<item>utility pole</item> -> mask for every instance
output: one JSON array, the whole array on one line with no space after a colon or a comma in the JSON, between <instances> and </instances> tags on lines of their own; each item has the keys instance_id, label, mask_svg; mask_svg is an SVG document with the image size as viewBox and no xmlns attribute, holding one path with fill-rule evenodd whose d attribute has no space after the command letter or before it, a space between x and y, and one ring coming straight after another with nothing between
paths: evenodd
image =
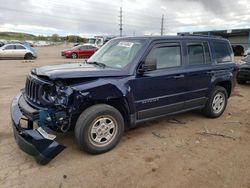
<instances>
[{"instance_id":1,"label":"utility pole","mask_svg":"<svg viewBox=\"0 0 250 188\"><path fill-rule=\"evenodd\" d=\"M164 28L164 15L163 13L161 20L161 36L163 36Z\"/></svg>"},{"instance_id":2,"label":"utility pole","mask_svg":"<svg viewBox=\"0 0 250 188\"><path fill-rule=\"evenodd\" d=\"M120 29L119 27L120 33L120 37L122 37L122 29L123 31L122 25L123 27L122 20L122 15L123 17L122 12L122 7L120 7L120 13L119 11L120 15L119 14L120 21L119 25Z\"/></svg>"}]
</instances>

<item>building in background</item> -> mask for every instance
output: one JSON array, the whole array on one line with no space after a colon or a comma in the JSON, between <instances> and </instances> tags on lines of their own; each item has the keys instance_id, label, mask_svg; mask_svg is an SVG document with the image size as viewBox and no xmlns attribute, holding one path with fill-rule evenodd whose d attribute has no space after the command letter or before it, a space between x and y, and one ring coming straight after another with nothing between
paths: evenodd
<instances>
[{"instance_id":1,"label":"building in background","mask_svg":"<svg viewBox=\"0 0 250 188\"><path fill-rule=\"evenodd\" d=\"M178 35L188 34L201 35L209 35L220 36L229 40L233 48L234 52L235 55L238 56L243 55L245 50L247 50L250 46L250 28L248 29L242 29L224 30L218 30L206 31L190 32L186 32L178 33Z\"/></svg>"}]
</instances>

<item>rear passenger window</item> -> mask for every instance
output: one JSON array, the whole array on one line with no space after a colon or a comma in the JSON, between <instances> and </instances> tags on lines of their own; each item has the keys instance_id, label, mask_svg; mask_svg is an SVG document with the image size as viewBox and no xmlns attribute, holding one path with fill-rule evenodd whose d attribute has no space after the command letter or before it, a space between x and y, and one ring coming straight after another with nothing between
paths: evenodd
<instances>
[{"instance_id":1,"label":"rear passenger window","mask_svg":"<svg viewBox=\"0 0 250 188\"><path fill-rule=\"evenodd\" d=\"M24 47L20 45L16 45L16 49L26 49Z\"/></svg>"},{"instance_id":2,"label":"rear passenger window","mask_svg":"<svg viewBox=\"0 0 250 188\"><path fill-rule=\"evenodd\" d=\"M188 61L190 65L205 64L211 63L211 59L209 49L207 42L201 42L199 43L188 43Z\"/></svg>"},{"instance_id":3,"label":"rear passenger window","mask_svg":"<svg viewBox=\"0 0 250 188\"><path fill-rule=\"evenodd\" d=\"M176 67L181 65L181 52L180 45L172 45L170 46L160 46L152 49L147 57L148 58L152 59L156 59L157 63L157 69L161 69L165 68Z\"/></svg>"},{"instance_id":4,"label":"rear passenger window","mask_svg":"<svg viewBox=\"0 0 250 188\"><path fill-rule=\"evenodd\" d=\"M213 42L213 44L215 52L216 59L217 63L225 63L230 62L232 61L231 56L230 50L229 49L227 43L223 42Z\"/></svg>"}]
</instances>

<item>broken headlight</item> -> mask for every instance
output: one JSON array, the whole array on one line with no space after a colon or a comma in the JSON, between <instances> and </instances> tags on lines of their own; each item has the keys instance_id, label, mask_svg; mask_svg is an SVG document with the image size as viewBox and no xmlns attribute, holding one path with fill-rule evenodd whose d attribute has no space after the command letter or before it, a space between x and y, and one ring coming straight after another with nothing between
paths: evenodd
<instances>
[{"instance_id":1,"label":"broken headlight","mask_svg":"<svg viewBox=\"0 0 250 188\"><path fill-rule=\"evenodd\" d=\"M44 84L41 88L40 86L39 93L39 99L42 104L47 106L49 105L53 105L55 101L56 98L55 93L55 87L53 86L49 86L51 85Z\"/></svg>"},{"instance_id":2,"label":"broken headlight","mask_svg":"<svg viewBox=\"0 0 250 188\"><path fill-rule=\"evenodd\" d=\"M43 85L40 89L39 94L40 92L40 97L39 97L42 104L46 106L56 105L65 106L67 105L69 96L71 95L73 91L72 90L70 87L66 86L59 86L53 85L55 86L47 85Z\"/></svg>"},{"instance_id":3,"label":"broken headlight","mask_svg":"<svg viewBox=\"0 0 250 188\"><path fill-rule=\"evenodd\" d=\"M60 105L65 106L68 104L69 96L73 93L72 89L68 86L57 86L56 89L57 94L56 97L56 105Z\"/></svg>"}]
</instances>

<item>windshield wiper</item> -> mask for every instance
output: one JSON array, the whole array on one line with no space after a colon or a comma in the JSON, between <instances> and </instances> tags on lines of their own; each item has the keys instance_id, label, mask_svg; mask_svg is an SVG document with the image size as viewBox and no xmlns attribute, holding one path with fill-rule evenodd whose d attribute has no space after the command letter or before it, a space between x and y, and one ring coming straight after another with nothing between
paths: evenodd
<instances>
[{"instance_id":1,"label":"windshield wiper","mask_svg":"<svg viewBox=\"0 0 250 188\"><path fill-rule=\"evenodd\" d=\"M92 64L105 68L106 66L106 64L94 61L95 62L85 62L88 64Z\"/></svg>"}]
</instances>

